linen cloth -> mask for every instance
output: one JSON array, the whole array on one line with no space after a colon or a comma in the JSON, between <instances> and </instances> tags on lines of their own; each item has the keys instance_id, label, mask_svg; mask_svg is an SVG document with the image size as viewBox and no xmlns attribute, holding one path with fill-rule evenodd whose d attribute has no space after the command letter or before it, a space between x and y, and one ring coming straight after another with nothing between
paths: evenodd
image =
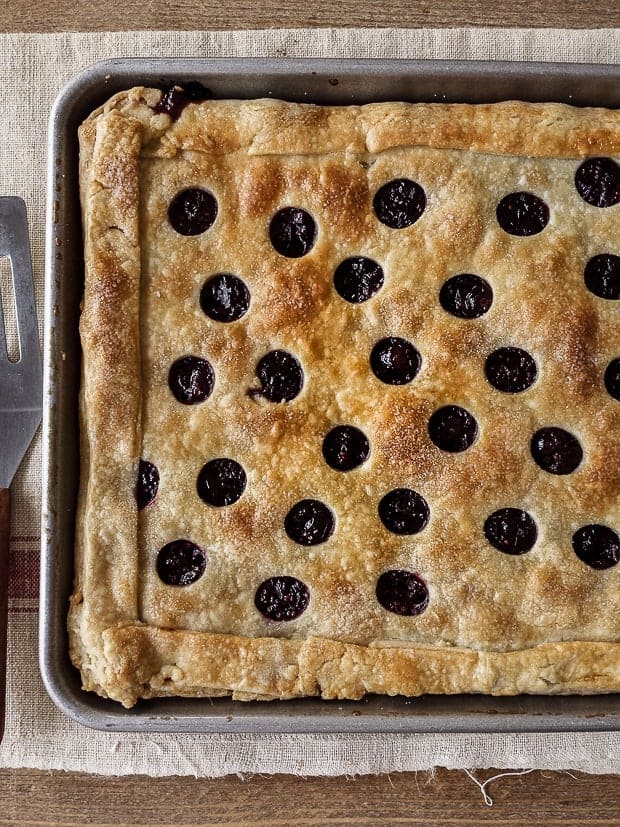
<instances>
[{"instance_id":1,"label":"linen cloth","mask_svg":"<svg viewBox=\"0 0 620 827\"><path fill-rule=\"evenodd\" d=\"M418 735L208 735L153 735L101 733L87 730L60 714L46 695L37 668L37 618L41 453L37 436L14 482L11 552L7 728L0 750L0 766L76 770L105 774L191 775L214 777L232 773L293 773L303 775L330 775L422 770L440 766L450 768L526 768L580 770L596 773L620 772L620 734ZM60 88L79 70L101 59L120 56L237 56L364 57L539 60L616 63L620 52L620 29L583 31L555 30L466 29L410 30L321 29L205 32L151 32L0 35L0 193L22 195L28 206L39 317L42 322L45 173L45 140L49 109Z\"/></svg>"}]
</instances>

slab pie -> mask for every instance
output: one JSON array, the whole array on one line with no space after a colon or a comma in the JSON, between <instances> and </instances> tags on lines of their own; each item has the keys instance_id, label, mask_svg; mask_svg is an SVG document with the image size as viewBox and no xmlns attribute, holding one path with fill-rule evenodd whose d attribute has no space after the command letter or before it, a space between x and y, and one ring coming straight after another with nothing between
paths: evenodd
<instances>
[{"instance_id":1,"label":"slab pie","mask_svg":"<svg viewBox=\"0 0 620 827\"><path fill-rule=\"evenodd\" d=\"M196 90L135 88L114 96L80 127L80 187L84 230L85 286L82 316L81 473L74 588L69 615L70 648L85 687L131 707L140 697L229 695L241 700L314 696L358 699L368 693L588 694L620 691L620 112L518 101L484 105L380 103L361 106L327 107L270 100L204 100Z\"/></svg>"}]
</instances>

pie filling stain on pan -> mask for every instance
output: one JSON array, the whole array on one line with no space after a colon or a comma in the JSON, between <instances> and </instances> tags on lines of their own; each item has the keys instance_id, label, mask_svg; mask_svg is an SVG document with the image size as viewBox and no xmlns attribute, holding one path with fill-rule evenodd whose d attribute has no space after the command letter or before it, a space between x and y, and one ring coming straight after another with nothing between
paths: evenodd
<instances>
[{"instance_id":1,"label":"pie filling stain on pan","mask_svg":"<svg viewBox=\"0 0 620 827\"><path fill-rule=\"evenodd\" d=\"M48 153L48 198L46 248L44 448L40 636L40 665L46 688L57 705L67 714L87 726L110 731L409 732L607 731L620 729L620 695L554 697L428 696L413 698L370 696L361 701L327 701L311 698L263 703L239 703L226 698L202 699L173 698L139 702L131 711L80 688L79 674L69 662L66 626L67 601L72 589L74 529L79 465L77 398L80 372L79 309L83 284L83 259L79 202L77 128L86 115L118 91L140 85L172 88L180 78L188 96L210 93L216 98L246 98L269 97L324 104L347 104L386 100L488 103L502 100L557 101L579 106L620 107L620 66L597 65L446 61L216 59L212 60L120 59L96 64L73 79L58 97L51 114ZM178 109L182 102L172 98L168 105Z\"/></svg>"}]
</instances>

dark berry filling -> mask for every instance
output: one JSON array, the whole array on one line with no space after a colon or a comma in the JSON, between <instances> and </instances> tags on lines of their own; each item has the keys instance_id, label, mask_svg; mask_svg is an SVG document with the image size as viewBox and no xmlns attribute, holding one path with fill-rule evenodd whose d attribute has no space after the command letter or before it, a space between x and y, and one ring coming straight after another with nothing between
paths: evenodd
<instances>
[{"instance_id":1,"label":"dark berry filling","mask_svg":"<svg viewBox=\"0 0 620 827\"><path fill-rule=\"evenodd\" d=\"M248 310L250 302L250 293L244 282L239 278L230 274L217 274L208 279L203 286L200 293L200 305L204 313L213 320L226 323L234 322L242 318Z\"/></svg>"},{"instance_id":2,"label":"dark berry filling","mask_svg":"<svg viewBox=\"0 0 620 827\"><path fill-rule=\"evenodd\" d=\"M273 621L290 621L299 617L306 609L309 603L310 595L309 588L301 581L291 576L280 576L270 578L262 582L255 593L255 606L262 615Z\"/></svg>"},{"instance_id":3,"label":"dark berry filling","mask_svg":"<svg viewBox=\"0 0 620 827\"><path fill-rule=\"evenodd\" d=\"M151 462L141 459L139 463L137 480L135 494L138 510L142 510L154 501L157 495L160 477L157 467Z\"/></svg>"},{"instance_id":4,"label":"dark berry filling","mask_svg":"<svg viewBox=\"0 0 620 827\"><path fill-rule=\"evenodd\" d=\"M214 386L215 376L212 366L208 361L200 357L192 356L185 356L175 361L170 368L168 379L169 386L176 399L183 404L192 405L200 403L207 399L211 394Z\"/></svg>"},{"instance_id":5,"label":"dark berry filling","mask_svg":"<svg viewBox=\"0 0 620 827\"><path fill-rule=\"evenodd\" d=\"M601 570L609 568L617 564L620 560L620 536L608 526L593 524L582 527L575 532L572 539L573 548L579 559L594 569Z\"/></svg>"},{"instance_id":6,"label":"dark berry filling","mask_svg":"<svg viewBox=\"0 0 620 827\"><path fill-rule=\"evenodd\" d=\"M390 531L399 535L408 535L415 534L423 530L429 521L430 511L426 500L414 490L405 488L399 488L391 491L381 499L378 509L380 518L384 526Z\"/></svg>"},{"instance_id":7,"label":"dark berry filling","mask_svg":"<svg viewBox=\"0 0 620 827\"><path fill-rule=\"evenodd\" d=\"M620 167L612 158L591 158L583 162L579 167L575 175L575 186L581 198L589 204L596 207L605 208L613 206L620 201Z\"/></svg>"},{"instance_id":8,"label":"dark berry filling","mask_svg":"<svg viewBox=\"0 0 620 827\"><path fill-rule=\"evenodd\" d=\"M490 309L493 299L493 292L491 286L482 278L473 274L459 274L447 280L443 285L440 291L439 297L442 308L458 318L469 319L477 318L485 314Z\"/></svg>"},{"instance_id":9,"label":"dark berry filling","mask_svg":"<svg viewBox=\"0 0 620 827\"><path fill-rule=\"evenodd\" d=\"M597 297L609 300L620 300L620 256L612 254L599 254L589 259L584 272L584 280L587 288Z\"/></svg>"},{"instance_id":10,"label":"dark berry filling","mask_svg":"<svg viewBox=\"0 0 620 827\"><path fill-rule=\"evenodd\" d=\"M373 200L373 207L376 215L380 222L393 229L401 229L412 225L420 218L426 208L426 196L423 188L417 183L408 179L403 178L393 180L383 185L376 193Z\"/></svg>"},{"instance_id":11,"label":"dark berry filling","mask_svg":"<svg viewBox=\"0 0 620 827\"><path fill-rule=\"evenodd\" d=\"M243 467L237 462L228 458L218 458L206 463L201 470L197 479L197 492L202 500L212 506L221 507L230 505L238 501L245 490L247 479Z\"/></svg>"},{"instance_id":12,"label":"dark berry filling","mask_svg":"<svg viewBox=\"0 0 620 827\"><path fill-rule=\"evenodd\" d=\"M162 547L158 553L156 566L157 572L161 580L168 585L175 586L187 586L197 581L204 573L206 566L206 554L200 547L188 540L180 539L169 543Z\"/></svg>"},{"instance_id":13,"label":"dark berry filling","mask_svg":"<svg viewBox=\"0 0 620 827\"><path fill-rule=\"evenodd\" d=\"M327 434L323 442L322 450L325 460L330 467L338 471L347 472L358 467L368 458L370 451L369 441L360 429L346 424L334 428Z\"/></svg>"},{"instance_id":14,"label":"dark berry filling","mask_svg":"<svg viewBox=\"0 0 620 827\"><path fill-rule=\"evenodd\" d=\"M181 235L190 236L201 234L211 227L217 217L218 207L215 197L207 190L200 188L188 188L177 194L170 204L168 211L168 219L172 227Z\"/></svg>"},{"instance_id":15,"label":"dark berry filling","mask_svg":"<svg viewBox=\"0 0 620 827\"><path fill-rule=\"evenodd\" d=\"M261 389L251 389L249 393L251 397L261 396L274 403L286 402L292 400L301 392L304 382L304 375L302 367L296 358L286 351L282 350L275 350L266 354L259 362L256 369L256 374L261 384Z\"/></svg>"},{"instance_id":16,"label":"dark berry filling","mask_svg":"<svg viewBox=\"0 0 620 827\"><path fill-rule=\"evenodd\" d=\"M190 81L182 84L177 84L173 83L165 85L162 90L162 96L160 100L153 109L156 114L164 113L169 115L173 121L177 121L184 109L189 103L203 101L212 97L212 92L197 81Z\"/></svg>"},{"instance_id":17,"label":"dark berry filling","mask_svg":"<svg viewBox=\"0 0 620 827\"><path fill-rule=\"evenodd\" d=\"M524 391L532 385L536 378L537 374L536 364L531 355L524 350L514 347L504 347L496 350L487 357L485 364L485 373L489 383L499 390L508 393L516 393Z\"/></svg>"},{"instance_id":18,"label":"dark berry filling","mask_svg":"<svg viewBox=\"0 0 620 827\"><path fill-rule=\"evenodd\" d=\"M420 614L428 607L429 595L427 586L419 575L405 570L388 570L378 577L376 588L376 597L381 606L389 611L402 616L414 616Z\"/></svg>"},{"instance_id":19,"label":"dark berry filling","mask_svg":"<svg viewBox=\"0 0 620 827\"><path fill-rule=\"evenodd\" d=\"M506 195L499 203L496 210L497 220L503 230L512 235L524 237L540 233L546 226L549 220L549 210L545 202L534 194L527 192L517 192Z\"/></svg>"},{"instance_id":20,"label":"dark berry filling","mask_svg":"<svg viewBox=\"0 0 620 827\"><path fill-rule=\"evenodd\" d=\"M470 447L477 438L478 430L475 418L465 409L455 405L449 405L439 409L432 414L429 420L428 427L430 438L437 447L447 452L456 453L464 451Z\"/></svg>"},{"instance_id":21,"label":"dark berry filling","mask_svg":"<svg viewBox=\"0 0 620 827\"><path fill-rule=\"evenodd\" d=\"M366 301L376 294L382 286L384 281L384 275L381 266L376 262L368 258L359 256L346 259L336 268L333 279L335 288L339 295L347 301L353 303L361 303Z\"/></svg>"},{"instance_id":22,"label":"dark berry filling","mask_svg":"<svg viewBox=\"0 0 620 827\"><path fill-rule=\"evenodd\" d=\"M273 247L279 254L291 258L298 258L307 254L315 244L317 233L316 223L310 213L299 207L286 207L279 210L273 217L270 224L270 237Z\"/></svg>"},{"instance_id":23,"label":"dark berry filling","mask_svg":"<svg viewBox=\"0 0 620 827\"><path fill-rule=\"evenodd\" d=\"M498 550L507 554L520 555L530 550L535 544L537 537L537 529L535 521L527 512L516 508L505 508L496 511L487 518L484 525L484 534L489 543Z\"/></svg>"},{"instance_id":24,"label":"dark berry filling","mask_svg":"<svg viewBox=\"0 0 620 827\"><path fill-rule=\"evenodd\" d=\"M609 394L616 400L620 401L620 357L612 360L605 370L604 379L605 386Z\"/></svg>"},{"instance_id":25,"label":"dark berry filling","mask_svg":"<svg viewBox=\"0 0 620 827\"><path fill-rule=\"evenodd\" d=\"M380 381L392 385L404 385L413 380L419 371L421 364L421 357L416 348L407 340L397 337L386 337L375 344L370 357L370 364L373 372Z\"/></svg>"},{"instance_id":26,"label":"dark berry filling","mask_svg":"<svg viewBox=\"0 0 620 827\"><path fill-rule=\"evenodd\" d=\"M560 427L546 427L537 431L533 436L531 442L531 452L534 459L541 468L549 473L560 475L572 473L581 463L583 456L583 452L579 442L575 436Z\"/></svg>"},{"instance_id":27,"label":"dark berry filling","mask_svg":"<svg viewBox=\"0 0 620 827\"><path fill-rule=\"evenodd\" d=\"M290 509L285 518L284 524L287 535L295 542L304 546L314 546L325 542L334 533L335 521L332 511L323 502L313 499L305 499L298 502Z\"/></svg>"}]
</instances>

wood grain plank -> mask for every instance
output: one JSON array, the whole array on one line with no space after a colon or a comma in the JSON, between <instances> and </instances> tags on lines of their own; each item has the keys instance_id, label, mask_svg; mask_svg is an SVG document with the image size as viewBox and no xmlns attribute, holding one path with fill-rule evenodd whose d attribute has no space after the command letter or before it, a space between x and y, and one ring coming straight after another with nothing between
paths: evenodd
<instances>
[{"instance_id":1,"label":"wood grain plank","mask_svg":"<svg viewBox=\"0 0 620 827\"><path fill-rule=\"evenodd\" d=\"M182 778L151 779L143 777L107 778L74 773L0 770L0 827L66 827L86 823L100 827L124 824L145 826L220 825L235 827L320 827L335 825L359 827L389 827L393 825L420 825L424 827L527 827L618 827L619 778L615 777L544 772L501 778L489 788L495 805L486 806L477 787L463 772L439 770L433 778L427 773L408 773L356 778L299 778L291 776L253 777L243 781L234 776L213 780ZM477 772L481 781L492 776L496 771Z\"/></svg>"},{"instance_id":2,"label":"wood grain plank","mask_svg":"<svg viewBox=\"0 0 620 827\"><path fill-rule=\"evenodd\" d=\"M271 27L342 26L404 27L505 26L592 28L620 26L620 4L609 0L589 0L585 2L570 0L514 0L510 3L498 4L488 0L410 0L364 0L342 0L337 3L332 0L241 0L225 3L218 0L204 0L200 4L190 0L147 0L141 3L93 3L89 0L36 0L14 0L4 5L0 23L0 31L55 31L155 29L161 30L240 29Z\"/></svg>"}]
</instances>

